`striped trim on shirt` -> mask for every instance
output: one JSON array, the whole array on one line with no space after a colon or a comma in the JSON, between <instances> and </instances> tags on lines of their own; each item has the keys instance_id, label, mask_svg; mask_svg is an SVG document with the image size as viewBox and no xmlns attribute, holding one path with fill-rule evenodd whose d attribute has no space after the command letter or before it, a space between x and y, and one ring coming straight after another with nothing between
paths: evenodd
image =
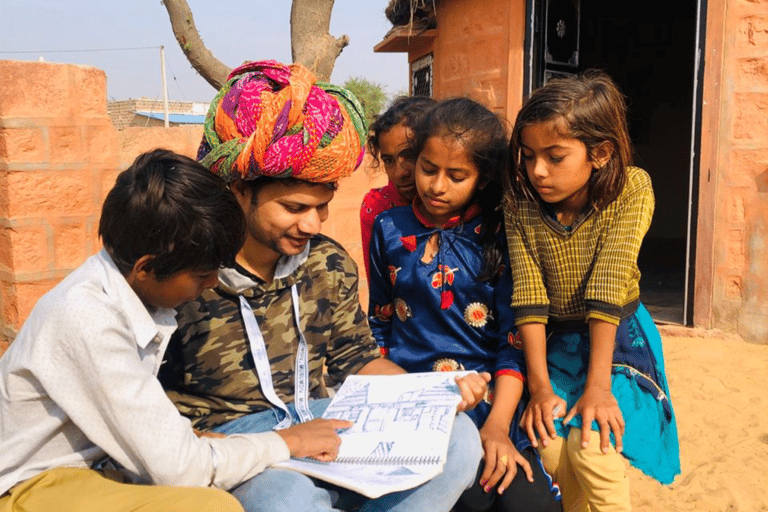
<instances>
[{"instance_id":1,"label":"striped trim on shirt","mask_svg":"<svg viewBox=\"0 0 768 512\"><path fill-rule=\"evenodd\" d=\"M627 167L628 180L620 196L601 211L590 210L568 229L562 226L534 202L524 200L515 213L505 206L505 218L514 287L512 302L517 325L528 323L566 322L576 320L600 319L618 325L621 319L633 313L639 301L639 272L637 258L642 240L650 225L654 208L654 197L650 178L644 170L636 167Z\"/></svg>"}]
</instances>

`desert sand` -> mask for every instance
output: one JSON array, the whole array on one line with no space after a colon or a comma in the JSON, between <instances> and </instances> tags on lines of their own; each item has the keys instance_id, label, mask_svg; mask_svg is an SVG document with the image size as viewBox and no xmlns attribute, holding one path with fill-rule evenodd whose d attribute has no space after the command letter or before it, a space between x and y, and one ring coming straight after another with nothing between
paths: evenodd
<instances>
[{"instance_id":1,"label":"desert sand","mask_svg":"<svg viewBox=\"0 0 768 512\"><path fill-rule=\"evenodd\" d=\"M671 395L678 423L682 471L671 486L663 486L634 468L629 469L633 510L637 512L678 511L719 512L768 512L768 346L747 343L738 338L716 332L670 326L660 326Z\"/></svg>"}]
</instances>

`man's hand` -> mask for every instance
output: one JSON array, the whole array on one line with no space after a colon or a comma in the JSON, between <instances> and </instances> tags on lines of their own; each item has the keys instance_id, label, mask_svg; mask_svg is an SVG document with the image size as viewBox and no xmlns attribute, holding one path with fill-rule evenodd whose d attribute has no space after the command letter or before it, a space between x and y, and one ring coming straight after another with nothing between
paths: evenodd
<instances>
[{"instance_id":1,"label":"man's hand","mask_svg":"<svg viewBox=\"0 0 768 512\"><path fill-rule=\"evenodd\" d=\"M317 419L295 425L285 429L275 431L286 441L291 457L310 457L325 462L329 462L335 459L338 454L341 440L337 433L337 429L345 429L351 427L353 423L345 420L323 419Z\"/></svg>"},{"instance_id":2,"label":"man's hand","mask_svg":"<svg viewBox=\"0 0 768 512\"><path fill-rule=\"evenodd\" d=\"M487 372L471 373L461 377L456 377L455 381L459 387L463 401L458 405L457 410L460 412L472 409L482 401L486 395L488 390L488 383L491 379L491 375Z\"/></svg>"}]
</instances>

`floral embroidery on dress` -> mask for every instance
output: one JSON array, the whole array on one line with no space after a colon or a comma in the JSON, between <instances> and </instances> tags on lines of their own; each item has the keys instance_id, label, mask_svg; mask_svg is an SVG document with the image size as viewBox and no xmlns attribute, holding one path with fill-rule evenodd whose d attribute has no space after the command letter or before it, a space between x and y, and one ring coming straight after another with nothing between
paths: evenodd
<instances>
[{"instance_id":1,"label":"floral embroidery on dress","mask_svg":"<svg viewBox=\"0 0 768 512\"><path fill-rule=\"evenodd\" d=\"M374 314L379 320L386 321L390 321L394 313L394 308L393 304L389 303L382 306L375 305L374 310Z\"/></svg>"},{"instance_id":2,"label":"floral embroidery on dress","mask_svg":"<svg viewBox=\"0 0 768 512\"><path fill-rule=\"evenodd\" d=\"M388 268L390 280L392 285L394 286L396 282L397 274L401 269L401 267L395 267L389 264Z\"/></svg>"},{"instance_id":3,"label":"floral embroidery on dress","mask_svg":"<svg viewBox=\"0 0 768 512\"><path fill-rule=\"evenodd\" d=\"M519 350L523 350L523 343L521 335L517 332L508 332L508 343L514 348Z\"/></svg>"},{"instance_id":4,"label":"floral embroidery on dress","mask_svg":"<svg viewBox=\"0 0 768 512\"><path fill-rule=\"evenodd\" d=\"M465 369L463 365L452 359L448 358L441 358L434 363L432 369L437 372L456 371L463 370Z\"/></svg>"},{"instance_id":5,"label":"floral embroidery on dress","mask_svg":"<svg viewBox=\"0 0 768 512\"><path fill-rule=\"evenodd\" d=\"M413 252L417 247L417 241L415 235L400 237L400 240L402 244L408 251Z\"/></svg>"},{"instance_id":6,"label":"floral embroidery on dress","mask_svg":"<svg viewBox=\"0 0 768 512\"><path fill-rule=\"evenodd\" d=\"M491 317L488 307L484 304L475 301L467 306L464 312L464 319L470 326L478 328L484 327L487 323L489 317Z\"/></svg>"},{"instance_id":7,"label":"floral embroidery on dress","mask_svg":"<svg viewBox=\"0 0 768 512\"><path fill-rule=\"evenodd\" d=\"M645 346L645 341L640 327L634 317L629 320L627 327L628 334L632 340L631 346L636 348Z\"/></svg>"},{"instance_id":8,"label":"floral embroidery on dress","mask_svg":"<svg viewBox=\"0 0 768 512\"><path fill-rule=\"evenodd\" d=\"M478 224L474 229L474 232L479 235L481 232L482 228L482 224Z\"/></svg>"},{"instance_id":9,"label":"floral embroidery on dress","mask_svg":"<svg viewBox=\"0 0 768 512\"><path fill-rule=\"evenodd\" d=\"M399 320L402 322L407 321L405 320L413 316L412 315L410 308L404 300L397 298L395 301L395 311Z\"/></svg>"},{"instance_id":10,"label":"floral embroidery on dress","mask_svg":"<svg viewBox=\"0 0 768 512\"><path fill-rule=\"evenodd\" d=\"M447 265L440 265L440 269L445 276L445 280L446 284L451 285L454 283L454 276L455 272L459 270L459 268L451 268Z\"/></svg>"},{"instance_id":11,"label":"floral embroidery on dress","mask_svg":"<svg viewBox=\"0 0 768 512\"><path fill-rule=\"evenodd\" d=\"M446 309L450 308L454 301L454 296L453 292L449 290L441 291L441 309L445 310Z\"/></svg>"},{"instance_id":12,"label":"floral embroidery on dress","mask_svg":"<svg viewBox=\"0 0 768 512\"><path fill-rule=\"evenodd\" d=\"M459 268L451 268L446 265L438 265L438 270L434 273L432 277L431 284L433 288L440 288L444 282L448 285L453 285L455 277L455 272L459 270Z\"/></svg>"}]
</instances>

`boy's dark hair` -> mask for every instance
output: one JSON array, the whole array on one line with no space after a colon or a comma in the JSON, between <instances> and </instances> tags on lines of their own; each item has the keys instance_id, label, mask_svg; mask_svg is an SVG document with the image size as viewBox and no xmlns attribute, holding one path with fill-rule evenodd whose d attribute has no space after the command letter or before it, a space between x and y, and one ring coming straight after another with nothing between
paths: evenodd
<instances>
[{"instance_id":1,"label":"boy's dark hair","mask_svg":"<svg viewBox=\"0 0 768 512\"><path fill-rule=\"evenodd\" d=\"M503 238L499 235L503 221L502 203L504 175L506 171L508 155L508 144L507 133L499 117L483 105L469 98L459 97L441 101L424 115L414 129L414 149L416 154L420 153L429 138L437 136L451 138L463 146L479 171L479 186L471 203L480 204L482 217L483 269L478 279L482 281L496 280L502 264L504 251Z\"/></svg>"},{"instance_id":2,"label":"boy's dark hair","mask_svg":"<svg viewBox=\"0 0 768 512\"><path fill-rule=\"evenodd\" d=\"M613 152L606 166L592 172L589 183L589 203L596 209L600 210L616 199L623 189L627 177L626 167L632 164L632 145L627 128L625 99L614 82L606 72L592 69L573 77L554 79L541 88L536 90L524 104L518 114L510 141L510 166L506 186L510 192L508 199L510 207L515 211L518 201L524 198L540 203L540 198L529 180L521 156L521 135L524 128L534 124L558 121L563 136L577 139L585 145L589 158L594 158L594 148L607 141L613 145Z\"/></svg>"},{"instance_id":3,"label":"boy's dark hair","mask_svg":"<svg viewBox=\"0 0 768 512\"><path fill-rule=\"evenodd\" d=\"M434 99L424 96L401 96L396 98L385 112L376 118L369 128L369 135L367 147L373 158L373 166L378 165L378 160L380 148L379 143L379 139L381 135L401 123L412 130L416 126L423 115L437 103Z\"/></svg>"},{"instance_id":4,"label":"boy's dark hair","mask_svg":"<svg viewBox=\"0 0 768 512\"><path fill-rule=\"evenodd\" d=\"M99 234L106 249L120 271L125 275L130 273L138 259L145 255L154 256L145 269L152 271L156 279L161 280L180 270L189 269L207 271L216 269L223 265L231 266L245 239L245 219L241 208L226 184L195 160L164 149L157 149L138 156L130 167L119 175L114 186L104 201L99 226Z\"/></svg>"}]
</instances>

